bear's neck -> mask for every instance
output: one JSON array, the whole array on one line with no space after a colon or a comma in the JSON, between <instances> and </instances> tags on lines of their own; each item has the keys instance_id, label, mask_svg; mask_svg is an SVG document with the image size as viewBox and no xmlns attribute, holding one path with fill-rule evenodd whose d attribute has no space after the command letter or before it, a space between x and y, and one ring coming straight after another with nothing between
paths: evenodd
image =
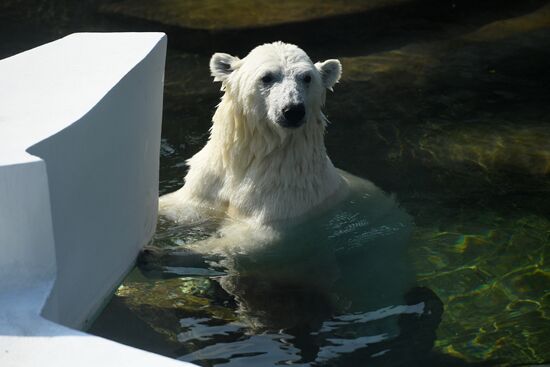
<instances>
[{"instance_id":1,"label":"bear's neck","mask_svg":"<svg viewBox=\"0 0 550 367\"><path fill-rule=\"evenodd\" d=\"M313 114L303 126L295 130L284 130L268 121L247 121L246 115L228 98L223 98L214 116L210 142L216 148L209 151L219 155L217 158L226 174L222 195L241 215L258 217L260 221L267 221L295 217L304 213L334 193L340 181L338 174L327 156L324 141L324 129L325 119L321 111ZM262 202L269 203L264 206L257 206Z\"/></svg>"}]
</instances>

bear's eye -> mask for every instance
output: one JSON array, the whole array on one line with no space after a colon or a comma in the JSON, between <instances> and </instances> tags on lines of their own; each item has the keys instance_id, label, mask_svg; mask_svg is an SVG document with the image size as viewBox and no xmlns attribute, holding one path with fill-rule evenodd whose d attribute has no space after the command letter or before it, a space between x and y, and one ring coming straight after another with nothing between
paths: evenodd
<instances>
[{"instance_id":1,"label":"bear's eye","mask_svg":"<svg viewBox=\"0 0 550 367\"><path fill-rule=\"evenodd\" d=\"M311 81L311 77L310 75L306 75L303 79L305 83L310 83Z\"/></svg>"},{"instance_id":2,"label":"bear's eye","mask_svg":"<svg viewBox=\"0 0 550 367\"><path fill-rule=\"evenodd\" d=\"M270 73L266 74L261 78L261 79L264 84L268 84L272 82L273 82L273 75Z\"/></svg>"}]
</instances>

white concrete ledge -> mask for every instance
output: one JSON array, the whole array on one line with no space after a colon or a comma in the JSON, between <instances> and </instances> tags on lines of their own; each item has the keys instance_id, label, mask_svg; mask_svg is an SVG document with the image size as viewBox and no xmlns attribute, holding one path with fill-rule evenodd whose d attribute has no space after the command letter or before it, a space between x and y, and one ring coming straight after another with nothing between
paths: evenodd
<instances>
[{"instance_id":1,"label":"white concrete ledge","mask_svg":"<svg viewBox=\"0 0 550 367\"><path fill-rule=\"evenodd\" d=\"M0 61L0 366L124 366L180 366L188 364L129 347L75 330L85 328L133 263L139 250L151 237L155 228L157 214L159 149L161 125L163 78L167 37L159 33L84 34L74 35Z\"/></svg>"}]
</instances>

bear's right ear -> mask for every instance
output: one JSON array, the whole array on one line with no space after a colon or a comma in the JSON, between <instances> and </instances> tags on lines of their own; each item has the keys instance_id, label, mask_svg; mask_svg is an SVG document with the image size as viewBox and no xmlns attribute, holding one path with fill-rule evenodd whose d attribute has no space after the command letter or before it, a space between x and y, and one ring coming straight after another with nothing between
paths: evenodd
<instances>
[{"instance_id":1,"label":"bear's right ear","mask_svg":"<svg viewBox=\"0 0 550 367\"><path fill-rule=\"evenodd\" d=\"M214 78L214 81L225 81L230 74L238 67L239 58L225 53L215 53L212 57L210 61L210 66L211 74Z\"/></svg>"}]
</instances>

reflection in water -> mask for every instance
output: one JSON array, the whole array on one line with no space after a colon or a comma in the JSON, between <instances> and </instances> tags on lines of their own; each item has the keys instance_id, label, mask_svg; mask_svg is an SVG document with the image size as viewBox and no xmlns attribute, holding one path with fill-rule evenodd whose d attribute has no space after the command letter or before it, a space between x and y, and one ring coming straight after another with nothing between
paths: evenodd
<instances>
[{"instance_id":1,"label":"reflection in water","mask_svg":"<svg viewBox=\"0 0 550 367\"><path fill-rule=\"evenodd\" d=\"M206 365L241 366L273 366L284 362L285 364L302 365L300 362L300 351L292 345L292 336L282 332L273 334L267 333L242 337L244 333L240 333L240 337L225 343L218 343L210 345L198 351L190 353L179 358L180 360L189 361L196 361Z\"/></svg>"},{"instance_id":2,"label":"reflection in water","mask_svg":"<svg viewBox=\"0 0 550 367\"><path fill-rule=\"evenodd\" d=\"M244 235L240 240L244 244L213 253L196 252L196 242L213 235L215 220L190 229L161 221L155 242L141 255L139 268L147 278L134 283L129 279L117 292L117 296L126 297L130 308L154 329L182 344L187 351L178 358L206 365L268 366L284 363L303 365L344 365L369 359L384 361L384 365L397 365L409 356L421 350L430 351L434 338L421 335L434 335L442 312L440 302L432 292L426 289L410 290L414 280L406 254L412 224L410 218L393 199L369 182L342 172L351 187L351 193L338 205L281 231L282 235L272 242L258 246L245 243L254 237ZM171 309L200 314L194 317L162 316ZM409 348L413 338L424 341L424 347ZM164 310L149 311L145 304ZM437 320L430 323L417 320Z\"/></svg>"}]
</instances>

